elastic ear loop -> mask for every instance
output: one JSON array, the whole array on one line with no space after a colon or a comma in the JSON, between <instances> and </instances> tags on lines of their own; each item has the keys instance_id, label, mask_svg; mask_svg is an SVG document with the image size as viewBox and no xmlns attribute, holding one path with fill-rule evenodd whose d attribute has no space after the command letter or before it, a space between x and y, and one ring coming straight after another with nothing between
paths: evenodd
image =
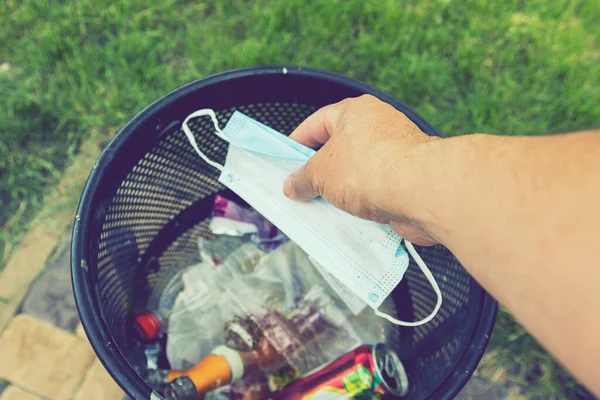
<instances>
[{"instance_id":1,"label":"elastic ear loop","mask_svg":"<svg viewBox=\"0 0 600 400\"><path fill-rule=\"evenodd\" d=\"M191 145L201 158L208 164L221 171L224 169L223 165L211 160L200 150L198 146L195 138L193 134L188 125L189 120L194 118L206 116L210 116L214 124L215 130L215 134L222 139L228 141L228 140L218 125L218 121L215 112L211 109L202 109L197 111L196 111L186 117L182 124L182 128Z\"/></svg>"},{"instance_id":2,"label":"elastic ear loop","mask_svg":"<svg viewBox=\"0 0 600 400\"><path fill-rule=\"evenodd\" d=\"M432 320L440 309L442 302L442 295L438 285L431 272L414 247L408 240L403 240L409 252L431 285L437 296L437 302L432 312L422 320L414 322L409 322L398 320L376 309L374 310L376 315L385 319L394 324L401 326L414 327L422 325ZM199 148L193 134L188 125L189 120L199 117L210 116L214 124L216 135L226 141L228 140L220 128L218 122L215 112L211 109L202 109L192 113L186 118L182 124L182 128L190 143L199 156L208 164L221 171L225 168L222 165L209 159Z\"/></svg>"},{"instance_id":3,"label":"elastic ear loop","mask_svg":"<svg viewBox=\"0 0 600 400\"><path fill-rule=\"evenodd\" d=\"M410 242L404 239L404 242L409 252L431 285L437 296L437 303L433 310L428 316L421 320L413 322L409 322L398 320L376 309L374 310L376 315L385 319L392 323L400 326L413 327L419 326L431 321L437 315L442 303L442 295L439 287L431 272L414 247Z\"/></svg>"}]
</instances>

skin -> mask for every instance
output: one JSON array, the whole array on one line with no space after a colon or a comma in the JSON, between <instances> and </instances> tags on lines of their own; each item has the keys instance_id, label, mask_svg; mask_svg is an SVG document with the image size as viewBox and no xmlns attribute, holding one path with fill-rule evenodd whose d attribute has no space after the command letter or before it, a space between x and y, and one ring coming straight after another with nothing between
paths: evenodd
<instances>
[{"instance_id":1,"label":"skin","mask_svg":"<svg viewBox=\"0 0 600 400\"><path fill-rule=\"evenodd\" d=\"M333 205L356 216L388 224L402 236L414 243L424 245L440 243L449 248L473 276L501 303L552 353L596 395L600 395L600 261L597 241L600 236L600 130L539 137L507 137L479 134L443 139L428 137L403 114L372 96L361 96L324 107L305 120L290 137L319 151L306 164L285 181L283 191L289 198L307 201L320 195Z\"/></svg>"}]
</instances>

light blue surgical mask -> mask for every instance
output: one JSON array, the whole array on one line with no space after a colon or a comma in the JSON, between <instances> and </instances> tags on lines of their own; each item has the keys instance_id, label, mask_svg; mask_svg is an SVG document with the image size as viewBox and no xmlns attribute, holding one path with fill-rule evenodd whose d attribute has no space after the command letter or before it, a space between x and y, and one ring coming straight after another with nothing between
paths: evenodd
<instances>
[{"instance_id":1,"label":"light blue surgical mask","mask_svg":"<svg viewBox=\"0 0 600 400\"><path fill-rule=\"evenodd\" d=\"M387 225L380 224L355 217L332 206L321 197L307 203L289 200L282 192L284 179L308 161L315 151L236 111L221 131L214 110L204 109L193 113L186 118L182 127L192 146L204 161L221 171L219 181L236 193L281 230L313 259L382 317L397 325L418 326L430 321L437 314L442 302L441 292L431 273L410 242L404 240L406 247L432 286L439 300L430 315L417 322L399 321L377 309L402 279L409 264L409 258L401 244L403 239ZM215 134L230 143L228 154L224 166L212 161L200 150L188 125L189 119L210 116L215 124Z\"/></svg>"}]
</instances>

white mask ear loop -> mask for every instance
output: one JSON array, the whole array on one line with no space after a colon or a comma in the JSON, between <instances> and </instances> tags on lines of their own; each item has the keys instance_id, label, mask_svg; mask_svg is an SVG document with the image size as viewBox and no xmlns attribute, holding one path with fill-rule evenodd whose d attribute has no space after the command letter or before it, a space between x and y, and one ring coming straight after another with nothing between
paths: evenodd
<instances>
[{"instance_id":1,"label":"white mask ear loop","mask_svg":"<svg viewBox=\"0 0 600 400\"><path fill-rule=\"evenodd\" d=\"M433 310L428 316L421 320L413 322L400 321L376 309L374 310L376 315L383 318L396 325L410 327L414 327L422 325L432 320L438 312L442 303L442 295L439 287L434 277L412 244L408 241L404 239L404 242L409 252L431 285L437 296L437 303Z\"/></svg>"},{"instance_id":2,"label":"white mask ear loop","mask_svg":"<svg viewBox=\"0 0 600 400\"><path fill-rule=\"evenodd\" d=\"M223 165L209 159L199 148L196 141L194 136L188 125L189 120L199 117L206 116L210 116L214 124L215 130L216 135L224 140L228 141L226 137L222 131L219 127L217 118L215 112L211 109L202 109L192 113L186 118L182 124L182 128L191 145L201 158L208 164L221 171L224 169Z\"/></svg>"}]
</instances>

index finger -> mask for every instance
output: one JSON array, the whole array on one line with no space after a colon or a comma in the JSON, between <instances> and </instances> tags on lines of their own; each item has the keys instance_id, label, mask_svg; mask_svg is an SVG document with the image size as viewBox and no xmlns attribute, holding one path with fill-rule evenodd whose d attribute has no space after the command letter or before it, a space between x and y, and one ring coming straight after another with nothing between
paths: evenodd
<instances>
[{"instance_id":1,"label":"index finger","mask_svg":"<svg viewBox=\"0 0 600 400\"><path fill-rule=\"evenodd\" d=\"M328 141L334 130L339 110L338 103L325 106L315 112L306 119L290 134L290 138L304 145L314 149L318 149Z\"/></svg>"}]
</instances>

